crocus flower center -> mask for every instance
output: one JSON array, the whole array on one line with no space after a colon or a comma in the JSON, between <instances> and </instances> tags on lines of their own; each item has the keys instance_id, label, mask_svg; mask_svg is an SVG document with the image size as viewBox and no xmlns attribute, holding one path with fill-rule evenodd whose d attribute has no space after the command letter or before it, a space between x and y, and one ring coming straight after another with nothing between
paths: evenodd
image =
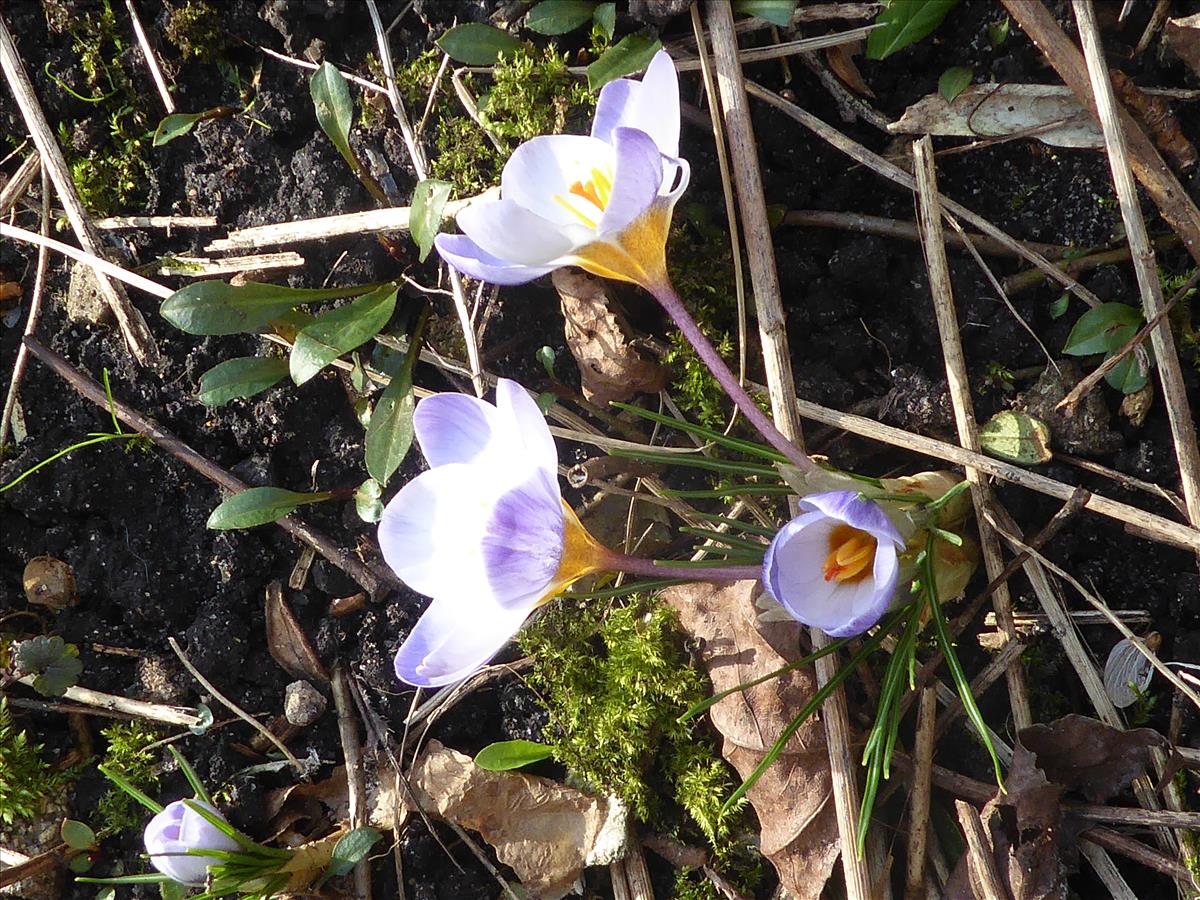
<instances>
[{"instance_id":1,"label":"crocus flower center","mask_svg":"<svg viewBox=\"0 0 1200 900\"><path fill-rule=\"evenodd\" d=\"M825 582L855 583L865 577L873 563L877 546L877 539L868 533L845 524L840 524L830 531L829 542L829 550L823 568Z\"/></svg>"},{"instance_id":2,"label":"crocus flower center","mask_svg":"<svg viewBox=\"0 0 1200 900\"><path fill-rule=\"evenodd\" d=\"M563 551L553 581L537 605L547 603L580 578L605 569L609 552L593 538L564 499L562 503L564 511Z\"/></svg>"},{"instance_id":3,"label":"crocus flower center","mask_svg":"<svg viewBox=\"0 0 1200 900\"><path fill-rule=\"evenodd\" d=\"M585 226L593 229L597 227L600 215L604 212L611 196L613 174L610 166L592 167L589 180L576 180L569 188L567 193L554 195L554 200L572 214Z\"/></svg>"}]
</instances>

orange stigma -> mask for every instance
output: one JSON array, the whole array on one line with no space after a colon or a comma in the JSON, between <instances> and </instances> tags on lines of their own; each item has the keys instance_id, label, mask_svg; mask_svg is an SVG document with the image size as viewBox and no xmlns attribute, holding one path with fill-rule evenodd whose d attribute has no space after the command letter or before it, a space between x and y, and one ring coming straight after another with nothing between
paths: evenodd
<instances>
[{"instance_id":1,"label":"orange stigma","mask_svg":"<svg viewBox=\"0 0 1200 900\"><path fill-rule=\"evenodd\" d=\"M874 560L877 544L876 538L865 532L841 523L832 530L829 537L829 550L823 568L825 582L834 581L855 583L867 575Z\"/></svg>"}]
</instances>

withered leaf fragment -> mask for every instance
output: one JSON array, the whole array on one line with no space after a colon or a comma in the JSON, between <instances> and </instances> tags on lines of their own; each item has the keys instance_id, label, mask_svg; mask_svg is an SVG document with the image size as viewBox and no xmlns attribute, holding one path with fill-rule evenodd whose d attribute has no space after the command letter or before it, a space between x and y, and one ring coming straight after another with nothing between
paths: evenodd
<instances>
[{"instance_id":1,"label":"withered leaf fragment","mask_svg":"<svg viewBox=\"0 0 1200 900\"><path fill-rule=\"evenodd\" d=\"M632 399L637 393L656 393L666 385L666 373L658 363L643 355L634 344L631 329L607 285L601 280L577 270L563 268L553 272L552 281L560 296L566 341L580 371L584 397L599 404Z\"/></svg>"},{"instance_id":2,"label":"withered leaf fragment","mask_svg":"<svg viewBox=\"0 0 1200 900\"><path fill-rule=\"evenodd\" d=\"M1166 738L1152 729L1144 728L1122 731L1089 717L1071 714L1047 724L1037 724L1019 732L1020 742L1036 755L1038 764L1050 779L1067 788L1080 791L1091 803L1102 803L1127 788L1133 779L1144 772L1150 760L1150 751L1154 748L1167 746Z\"/></svg>"},{"instance_id":3,"label":"withered leaf fragment","mask_svg":"<svg viewBox=\"0 0 1200 900\"><path fill-rule=\"evenodd\" d=\"M265 625L269 651L273 659L293 678L310 680L322 684L329 684L329 676L292 611L284 595L281 582L273 581L267 586L265 601Z\"/></svg>"},{"instance_id":4,"label":"withered leaf fragment","mask_svg":"<svg viewBox=\"0 0 1200 900\"><path fill-rule=\"evenodd\" d=\"M812 718L793 735L785 749L747 794L761 824L760 851L772 862L786 891L800 899L820 897L840 851L824 729ZM759 590L757 582L745 581L722 587L698 582L665 590L661 597L677 612L682 628L702 646L699 655L717 693L767 674L798 658L800 626L795 621L759 623L755 597ZM818 687L812 669L804 668L724 698L709 710L712 723L723 737L722 754L744 779L754 770L797 712L810 700Z\"/></svg>"}]
</instances>

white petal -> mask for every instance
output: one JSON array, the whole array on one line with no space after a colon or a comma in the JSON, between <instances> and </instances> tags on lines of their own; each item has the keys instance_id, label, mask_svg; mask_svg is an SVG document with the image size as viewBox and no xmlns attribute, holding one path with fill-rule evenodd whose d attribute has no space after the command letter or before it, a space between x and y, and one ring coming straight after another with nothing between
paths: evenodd
<instances>
[{"instance_id":1,"label":"white petal","mask_svg":"<svg viewBox=\"0 0 1200 900\"><path fill-rule=\"evenodd\" d=\"M431 468L452 463L466 463L485 455L496 441L507 440L508 436L498 421L496 407L475 397L457 393L440 393L421 400L416 406L413 421L417 441Z\"/></svg>"},{"instance_id":2,"label":"white petal","mask_svg":"<svg viewBox=\"0 0 1200 900\"><path fill-rule=\"evenodd\" d=\"M496 393L496 407L498 412L511 426L519 444L527 451L527 459L534 465L549 473L552 480L557 484L558 459L556 446L544 416L536 403L520 385L508 379L498 379Z\"/></svg>"},{"instance_id":3,"label":"white petal","mask_svg":"<svg viewBox=\"0 0 1200 900\"><path fill-rule=\"evenodd\" d=\"M546 219L566 228L576 246L590 239L590 230L585 228L577 217L563 207L554 197L569 194L570 187L577 181L588 182L592 177L592 170L597 169L610 174L614 163L613 149L604 141L580 135L551 135L534 138L518 147L504 167L501 183L501 196L512 201Z\"/></svg>"},{"instance_id":4,"label":"white petal","mask_svg":"<svg viewBox=\"0 0 1200 900\"><path fill-rule=\"evenodd\" d=\"M494 202L472 204L457 215L457 222L462 231L484 252L500 259L525 266L543 266L571 251L576 245L560 226L532 212L510 199L504 198Z\"/></svg>"},{"instance_id":5,"label":"white petal","mask_svg":"<svg viewBox=\"0 0 1200 900\"><path fill-rule=\"evenodd\" d=\"M398 652L395 661L395 673L403 682L422 687L436 687L460 681L485 664L502 649L517 631L539 598L535 597L525 606L508 610L494 604L470 600L435 597Z\"/></svg>"}]
</instances>

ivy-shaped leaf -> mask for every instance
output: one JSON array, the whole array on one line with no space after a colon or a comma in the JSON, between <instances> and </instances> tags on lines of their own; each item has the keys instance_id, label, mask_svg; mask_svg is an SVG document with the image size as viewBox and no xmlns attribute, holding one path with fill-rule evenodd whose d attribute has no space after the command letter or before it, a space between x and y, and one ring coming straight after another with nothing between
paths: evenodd
<instances>
[{"instance_id":1,"label":"ivy-shaped leaf","mask_svg":"<svg viewBox=\"0 0 1200 900\"><path fill-rule=\"evenodd\" d=\"M61 696L76 683L84 667L78 657L78 649L72 644L68 644L60 637L39 636L17 643L14 647L14 662L16 670L23 675L34 675L33 688L43 696Z\"/></svg>"},{"instance_id":2,"label":"ivy-shaped leaf","mask_svg":"<svg viewBox=\"0 0 1200 900\"><path fill-rule=\"evenodd\" d=\"M968 66L957 66L946 69L940 77L938 83L938 94L949 103L953 101L971 82L973 75L973 69Z\"/></svg>"},{"instance_id":3,"label":"ivy-shaped leaf","mask_svg":"<svg viewBox=\"0 0 1200 900\"><path fill-rule=\"evenodd\" d=\"M1143 323L1142 311L1127 304L1111 302L1090 309L1080 317L1069 334L1063 349L1064 353L1075 356L1085 356L1115 351L1121 347Z\"/></svg>"},{"instance_id":4,"label":"ivy-shaped leaf","mask_svg":"<svg viewBox=\"0 0 1200 900\"><path fill-rule=\"evenodd\" d=\"M156 147L164 145L170 141L187 134L191 131L196 123L212 115L203 111L202 113L178 113L169 115L162 119L155 130L151 144Z\"/></svg>"}]
</instances>

